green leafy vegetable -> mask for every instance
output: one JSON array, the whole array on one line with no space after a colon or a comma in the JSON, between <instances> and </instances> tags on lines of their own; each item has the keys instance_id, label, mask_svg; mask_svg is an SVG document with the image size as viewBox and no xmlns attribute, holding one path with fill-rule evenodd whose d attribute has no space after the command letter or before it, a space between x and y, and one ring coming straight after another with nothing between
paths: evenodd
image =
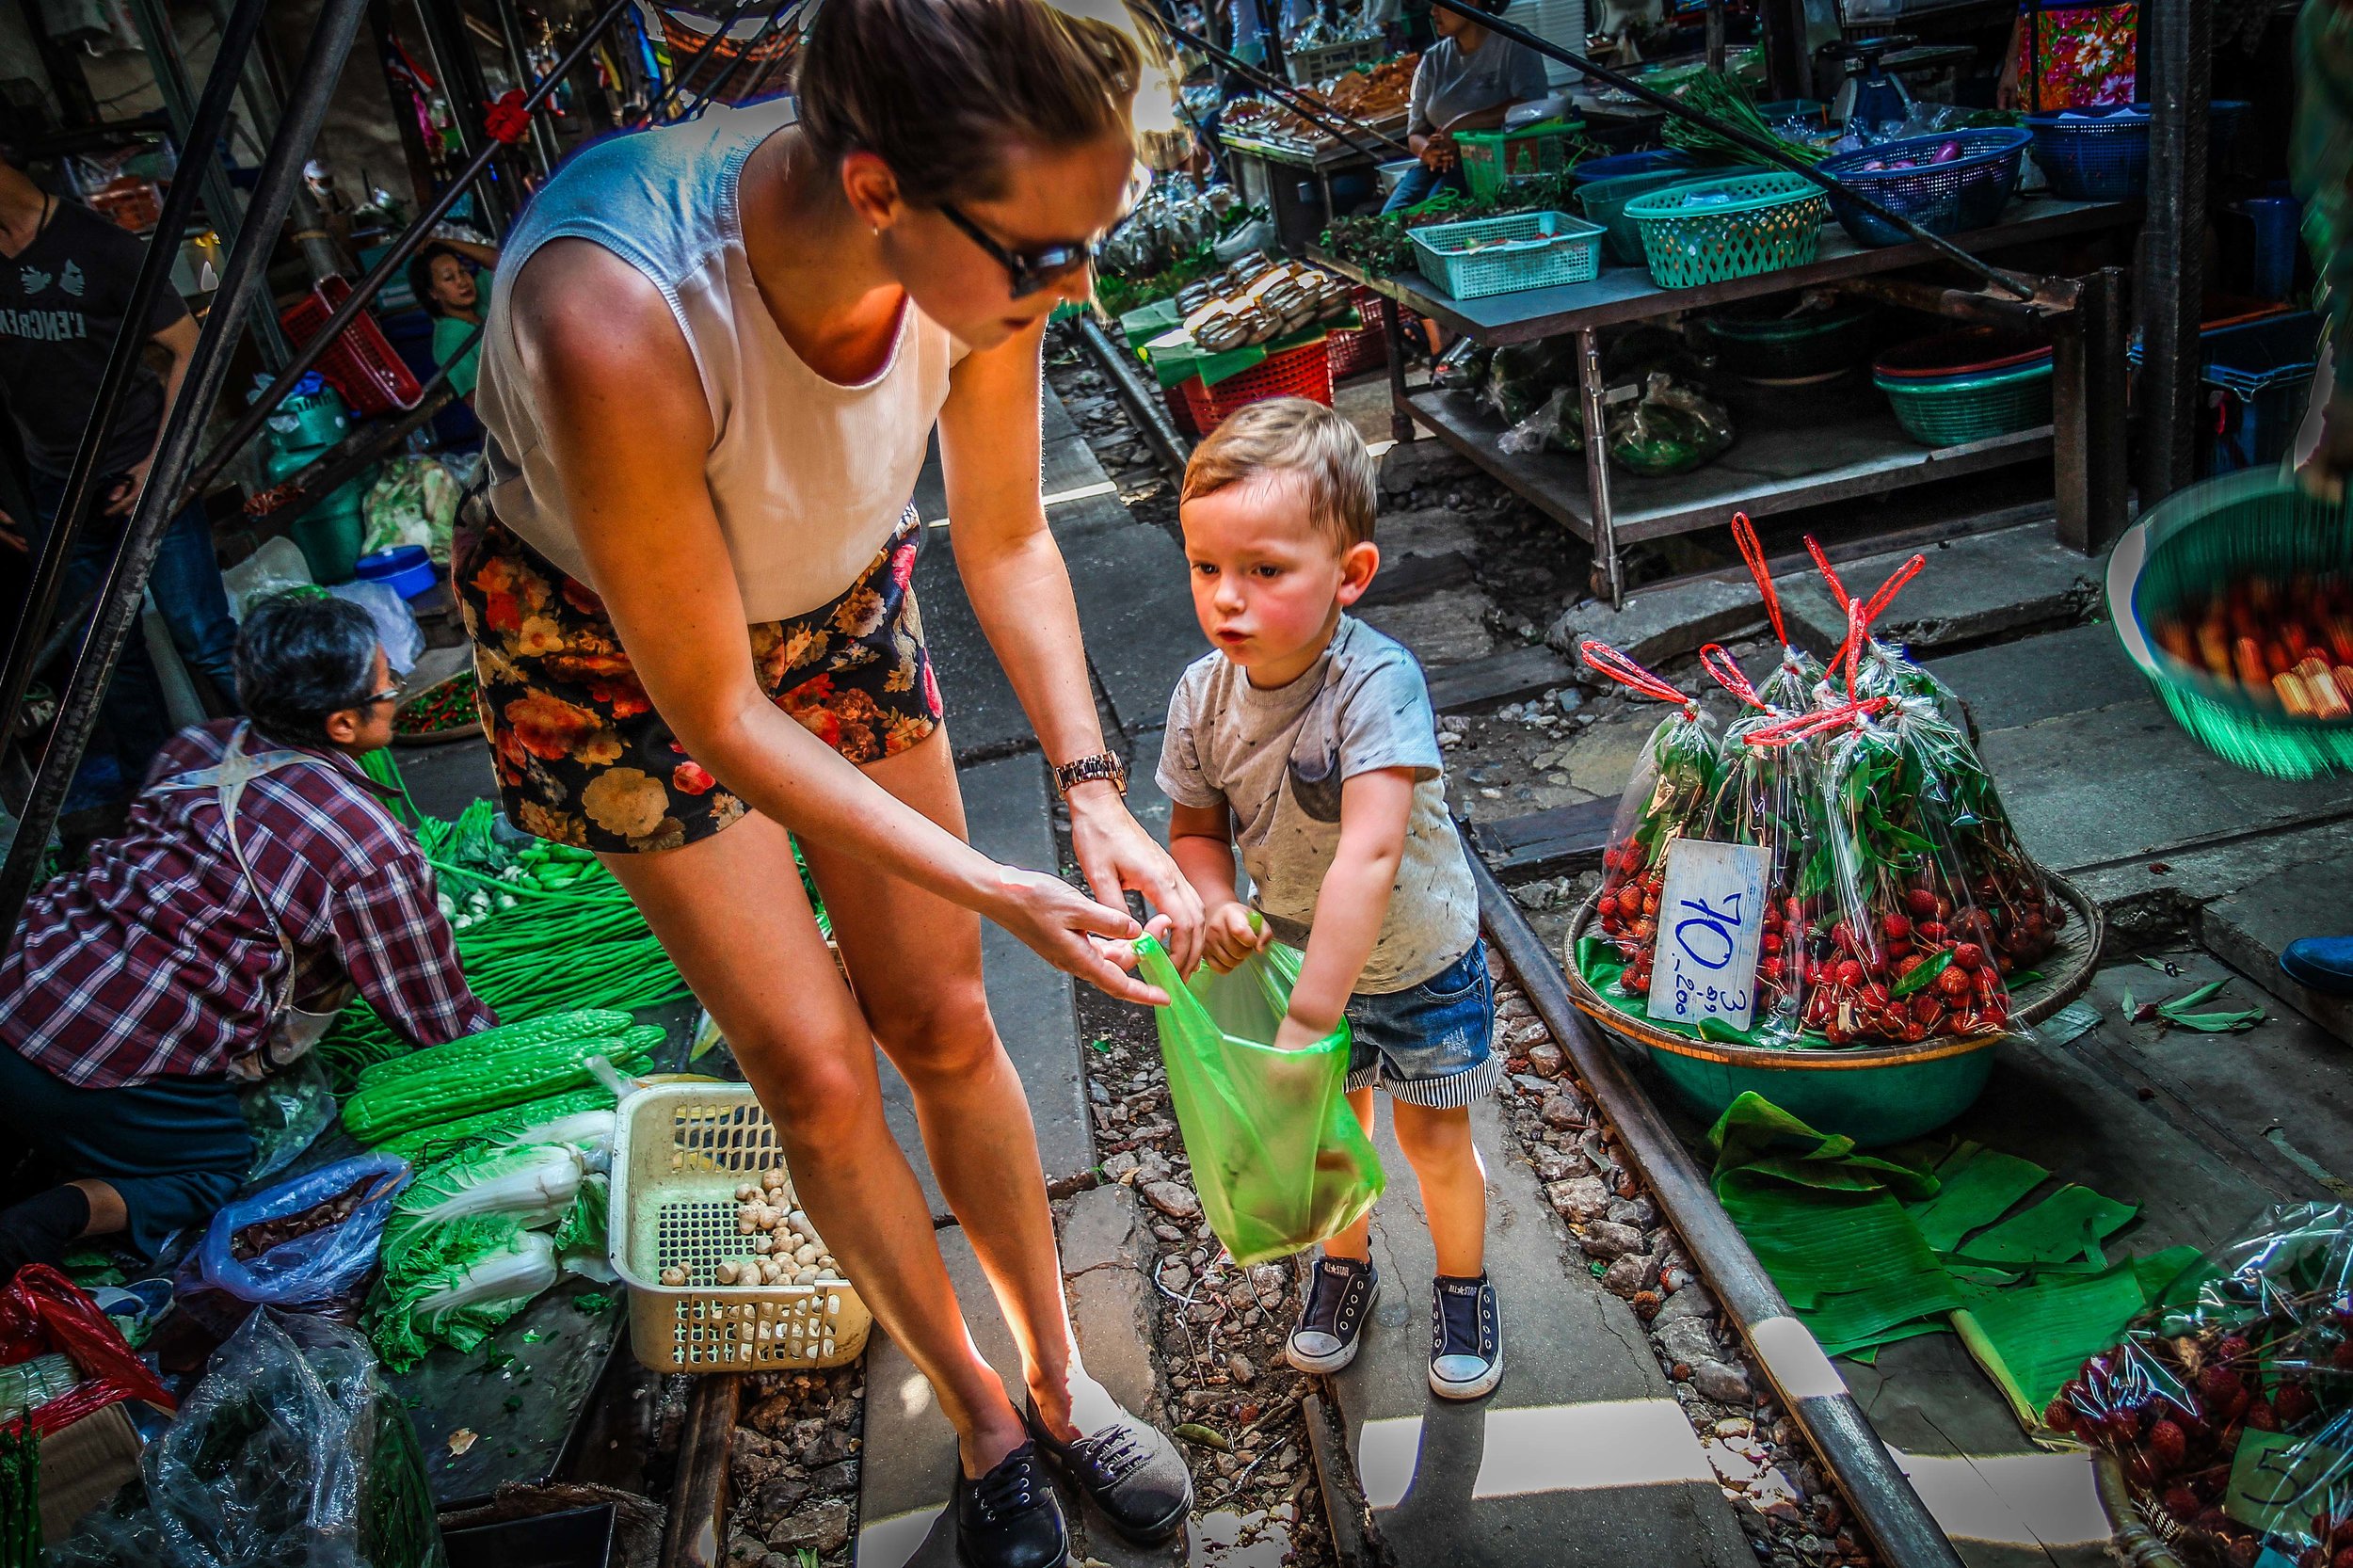
<instances>
[{"instance_id":1,"label":"green leafy vegetable","mask_svg":"<svg viewBox=\"0 0 2353 1568\"><path fill-rule=\"evenodd\" d=\"M401 1372L416 1363L435 1341L467 1352L480 1345L490 1332L554 1283L559 1274L552 1237L522 1228L510 1215L467 1218L427 1230L393 1268L387 1268L371 1295L364 1320L369 1336L389 1368Z\"/></svg>"},{"instance_id":2,"label":"green leafy vegetable","mask_svg":"<svg viewBox=\"0 0 2353 1568\"><path fill-rule=\"evenodd\" d=\"M383 1233L380 1254L388 1272L404 1268L404 1256L424 1236L467 1219L484 1216L507 1217L522 1226L545 1226L563 1219L572 1208L583 1180L583 1164L577 1150L563 1145L534 1144L465 1153L423 1169L395 1201Z\"/></svg>"}]
</instances>

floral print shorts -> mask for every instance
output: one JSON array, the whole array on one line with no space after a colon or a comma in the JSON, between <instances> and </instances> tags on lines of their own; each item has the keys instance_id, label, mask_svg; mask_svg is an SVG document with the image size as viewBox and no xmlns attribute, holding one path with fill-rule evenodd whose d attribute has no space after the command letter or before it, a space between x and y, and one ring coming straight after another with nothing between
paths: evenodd
<instances>
[{"instance_id":1,"label":"floral print shorts","mask_svg":"<svg viewBox=\"0 0 2353 1568\"><path fill-rule=\"evenodd\" d=\"M673 848L713 835L744 815L748 807L689 757L650 704L599 597L539 554L494 517L478 491L461 508L453 552L453 584L473 646L481 719L490 740L503 808L513 824L544 839L602 852L643 853ZM757 679L770 699L854 763L867 763L904 752L934 733L943 713L911 583L920 525L911 505L887 546L841 596L808 615L748 626Z\"/></svg>"}]
</instances>

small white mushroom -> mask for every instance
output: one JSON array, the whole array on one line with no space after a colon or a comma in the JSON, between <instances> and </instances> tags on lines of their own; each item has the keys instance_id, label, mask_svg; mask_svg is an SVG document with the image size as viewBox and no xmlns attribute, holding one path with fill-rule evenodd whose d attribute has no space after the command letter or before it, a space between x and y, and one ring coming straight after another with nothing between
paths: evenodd
<instances>
[{"instance_id":1,"label":"small white mushroom","mask_svg":"<svg viewBox=\"0 0 2353 1568\"><path fill-rule=\"evenodd\" d=\"M819 1249L812 1243L805 1242L794 1249L792 1256L796 1263L806 1266L815 1263L819 1255Z\"/></svg>"},{"instance_id":2,"label":"small white mushroom","mask_svg":"<svg viewBox=\"0 0 2353 1568\"><path fill-rule=\"evenodd\" d=\"M805 1267L798 1271L793 1277L792 1283L797 1286L808 1286L816 1283L818 1271L813 1267Z\"/></svg>"},{"instance_id":3,"label":"small white mushroom","mask_svg":"<svg viewBox=\"0 0 2353 1568\"><path fill-rule=\"evenodd\" d=\"M751 1241L752 1250L758 1255L767 1255L774 1249L775 1241L773 1236L764 1232L754 1235Z\"/></svg>"},{"instance_id":4,"label":"small white mushroom","mask_svg":"<svg viewBox=\"0 0 2353 1568\"><path fill-rule=\"evenodd\" d=\"M666 1287L684 1287L688 1282L688 1271L680 1265L671 1265L662 1269L658 1276L661 1284Z\"/></svg>"},{"instance_id":5,"label":"small white mushroom","mask_svg":"<svg viewBox=\"0 0 2353 1568\"><path fill-rule=\"evenodd\" d=\"M754 1184L744 1183L737 1187L734 1195L738 1204L748 1204L758 1201L761 1195L761 1190Z\"/></svg>"},{"instance_id":6,"label":"small white mushroom","mask_svg":"<svg viewBox=\"0 0 2353 1568\"><path fill-rule=\"evenodd\" d=\"M784 1171L780 1168L772 1167L762 1172L760 1184L764 1188L780 1188L786 1179Z\"/></svg>"},{"instance_id":7,"label":"small white mushroom","mask_svg":"<svg viewBox=\"0 0 2353 1568\"><path fill-rule=\"evenodd\" d=\"M738 1275L738 1265L731 1261L722 1261L715 1265L713 1273L716 1283L723 1285L732 1285L736 1283Z\"/></svg>"},{"instance_id":8,"label":"small white mushroom","mask_svg":"<svg viewBox=\"0 0 2353 1568\"><path fill-rule=\"evenodd\" d=\"M795 1208L787 1215L787 1222L792 1229L807 1237L815 1238L816 1232L812 1224L805 1211Z\"/></svg>"}]
</instances>

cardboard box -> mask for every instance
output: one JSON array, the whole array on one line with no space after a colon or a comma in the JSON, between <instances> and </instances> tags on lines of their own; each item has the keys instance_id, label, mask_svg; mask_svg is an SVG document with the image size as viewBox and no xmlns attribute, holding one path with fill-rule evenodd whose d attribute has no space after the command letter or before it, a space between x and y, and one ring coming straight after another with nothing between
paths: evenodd
<instances>
[{"instance_id":1,"label":"cardboard box","mask_svg":"<svg viewBox=\"0 0 2353 1568\"><path fill-rule=\"evenodd\" d=\"M104 1503L138 1474L141 1443L120 1401L107 1406L42 1439L40 1449L40 1497L43 1535L51 1544L63 1541L85 1513Z\"/></svg>"}]
</instances>

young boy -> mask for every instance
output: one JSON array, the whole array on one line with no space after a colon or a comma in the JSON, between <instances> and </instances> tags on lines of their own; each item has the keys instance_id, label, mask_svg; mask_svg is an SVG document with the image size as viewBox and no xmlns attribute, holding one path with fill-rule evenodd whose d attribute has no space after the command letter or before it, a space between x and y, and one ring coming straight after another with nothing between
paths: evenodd
<instances>
[{"instance_id":1,"label":"young boy","mask_svg":"<svg viewBox=\"0 0 2353 1568\"><path fill-rule=\"evenodd\" d=\"M1476 887L1445 803L1433 712L1418 664L1403 647L1344 613L1369 588L1378 568L1374 461L1355 430L1328 408L1301 399L1249 404L1198 446L1186 471L1180 511L1197 619L1217 649L1187 668L1172 698L1158 780L1172 801L1171 852L1207 906L1207 958L1224 971L1273 939L1304 949L1305 961L1275 1044L1296 1049L1324 1037L1346 1016L1354 1031L1349 1100L1369 1131L1376 1083L1389 1091L1398 1140L1418 1179L1436 1255L1429 1384L1442 1398L1483 1396L1500 1379L1500 1317L1483 1265L1484 1171L1471 1137L1468 1105L1497 1088L1502 1062L1491 1053L1492 995L1478 932ZM1369 1255L1369 1217L1324 1242L1288 1352L1301 1370L1334 1372L1353 1360L1380 1286ZM1253 905L1236 894L1235 850L1254 884Z\"/></svg>"}]
</instances>

